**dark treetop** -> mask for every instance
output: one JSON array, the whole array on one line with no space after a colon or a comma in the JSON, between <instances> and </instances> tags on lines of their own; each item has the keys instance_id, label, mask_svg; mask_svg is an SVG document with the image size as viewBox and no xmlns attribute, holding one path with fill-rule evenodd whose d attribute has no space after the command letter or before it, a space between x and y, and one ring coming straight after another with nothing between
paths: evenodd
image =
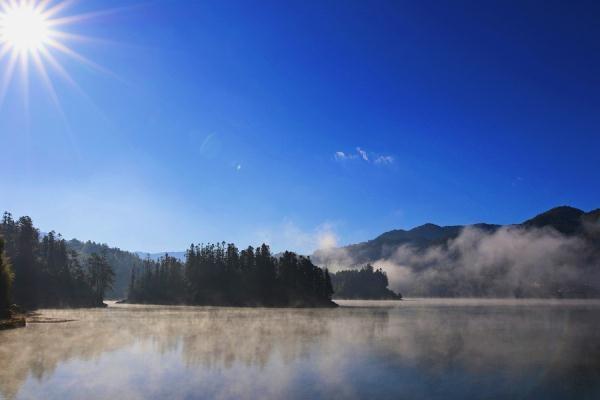
<instances>
[{"instance_id":1,"label":"dark treetop","mask_svg":"<svg viewBox=\"0 0 600 400\"><path fill-rule=\"evenodd\" d=\"M340 299L361 299L384 300L397 300L402 299L401 294L396 294L388 288L388 281L387 274L381 269L375 269L369 264L358 270L347 270L339 271L331 275L335 295L334 297Z\"/></svg>"},{"instance_id":2,"label":"dark treetop","mask_svg":"<svg viewBox=\"0 0 600 400\"><path fill-rule=\"evenodd\" d=\"M4 283L0 284L0 297L2 302L8 301L16 303L28 309L47 307L86 307L103 306L103 298L106 290L111 287L114 275L104 255L92 254L83 260L75 251L68 249L66 241L60 236L52 232L41 236L29 217L22 217L15 221L9 213L5 213L0 224L0 234L4 241L5 258L2 262L4 271L10 271L7 266L9 260L15 277L11 289L9 284ZM12 276L12 273L6 272L2 276Z\"/></svg>"},{"instance_id":3,"label":"dark treetop","mask_svg":"<svg viewBox=\"0 0 600 400\"><path fill-rule=\"evenodd\" d=\"M285 251L278 259L271 255L269 247L264 244L255 249L251 247L240 251L232 244L223 244L192 245L186 253L185 263L167 255L156 261L147 259L141 269L133 272L130 284L128 302L138 303L242 306L295 307L331 307L336 305L331 300L333 289L328 271L315 266L309 258Z\"/></svg>"}]
</instances>

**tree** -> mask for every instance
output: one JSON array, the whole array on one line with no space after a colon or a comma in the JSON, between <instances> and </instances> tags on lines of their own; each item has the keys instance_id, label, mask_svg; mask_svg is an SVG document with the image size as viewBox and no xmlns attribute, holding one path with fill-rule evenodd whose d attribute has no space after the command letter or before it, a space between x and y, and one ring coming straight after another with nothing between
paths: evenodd
<instances>
[{"instance_id":1,"label":"tree","mask_svg":"<svg viewBox=\"0 0 600 400\"><path fill-rule=\"evenodd\" d=\"M96 296L97 302L103 302L105 291L111 288L114 282L114 273L104 254L100 255L96 253L92 253L87 260L89 283Z\"/></svg>"},{"instance_id":2,"label":"tree","mask_svg":"<svg viewBox=\"0 0 600 400\"><path fill-rule=\"evenodd\" d=\"M331 279L329 272L327 268L326 267L324 271L325 279L325 294L330 300L334 292L334 291Z\"/></svg>"},{"instance_id":3,"label":"tree","mask_svg":"<svg viewBox=\"0 0 600 400\"><path fill-rule=\"evenodd\" d=\"M34 227L32 221L29 217L21 217L16 224L15 253L12 257L15 276L14 295L16 302L26 308L33 309L39 305L40 281L39 277L40 273L39 265L37 255L39 244L39 233Z\"/></svg>"},{"instance_id":4,"label":"tree","mask_svg":"<svg viewBox=\"0 0 600 400\"><path fill-rule=\"evenodd\" d=\"M401 295L395 293L388 288L388 281L387 274L381 269L376 269L368 263L367 265L358 270L349 270L339 271L330 277L335 293L335 298L360 299L402 299Z\"/></svg>"},{"instance_id":5,"label":"tree","mask_svg":"<svg viewBox=\"0 0 600 400\"><path fill-rule=\"evenodd\" d=\"M217 244L191 245L187 252L185 266L178 260L167 255L158 261L146 260L146 265L141 271L137 271L131 281L128 301L134 303L214 305L242 306L336 306L331 301L331 283L327 273L313 264L309 257L299 257L294 253L286 252L278 259L271 255L269 247L265 244L256 248L250 247L240 252L235 245L222 242Z\"/></svg>"},{"instance_id":6,"label":"tree","mask_svg":"<svg viewBox=\"0 0 600 400\"><path fill-rule=\"evenodd\" d=\"M0 318L5 318L10 316L9 310L11 291L12 282L14 277L12 272L11 267L7 259L4 254L4 239L0 236Z\"/></svg>"},{"instance_id":7,"label":"tree","mask_svg":"<svg viewBox=\"0 0 600 400\"><path fill-rule=\"evenodd\" d=\"M85 256L69 247L64 239L53 231L41 237L29 217L22 217L16 222L9 213L5 213L0 223L0 235L4 240L4 252L7 257L1 261L0 276L14 276L12 290L8 290L4 279L0 286L0 304L15 302L28 310L40 307L87 307L100 305L96 289L100 289L100 296L112 284L113 274L104 267L99 269L100 274L96 274L99 280L93 289L88 274L80 262ZM7 258L11 260L12 274L7 267Z\"/></svg>"}]
</instances>

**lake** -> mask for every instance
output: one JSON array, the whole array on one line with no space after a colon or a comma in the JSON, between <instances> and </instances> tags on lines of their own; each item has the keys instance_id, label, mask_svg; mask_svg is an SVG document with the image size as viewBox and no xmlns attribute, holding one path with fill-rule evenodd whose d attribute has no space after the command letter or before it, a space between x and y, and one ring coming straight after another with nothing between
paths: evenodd
<instances>
[{"instance_id":1,"label":"lake","mask_svg":"<svg viewBox=\"0 0 600 400\"><path fill-rule=\"evenodd\" d=\"M41 310L41 323L29 323L26 328L0 332L0 399L15 399L338 399L600 399L600 301L415 299L402 301L338 301L343 306L336 309L279 309L151 306L111 304L105 309L65 310Z\"/></svg>"}]
</instances>

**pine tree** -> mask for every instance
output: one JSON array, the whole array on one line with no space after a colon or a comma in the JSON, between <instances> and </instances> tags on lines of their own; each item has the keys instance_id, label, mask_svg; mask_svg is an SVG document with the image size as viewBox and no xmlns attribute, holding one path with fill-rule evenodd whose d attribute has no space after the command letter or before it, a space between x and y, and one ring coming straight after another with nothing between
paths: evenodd
<instances>
[{"instance_id":1,"label":"pine tree","mask_svg":"<svg viewBox=\"0 0 600 400\"><path fill-rule=\"evenodd\" d=\"M10 316L9 309L11 292L11 288L13 279L13 275L10 264L4 254L4 239L0 236L0 318L6 318Z\"/></svg>"},{"instance_id":2,"label":"pine tree","mask_svg":"<svg viewBox=\"0 0 600 400\"><path fill-rule=\"evenodd\" d=\"M114 273L108 263L104 254L100 255L96 253L92 253L88 259L88 269L89 283L95 294L97 303L102 303L104 297L105 291L111 287L114 282Z\"/></svg>"}]
</instances>

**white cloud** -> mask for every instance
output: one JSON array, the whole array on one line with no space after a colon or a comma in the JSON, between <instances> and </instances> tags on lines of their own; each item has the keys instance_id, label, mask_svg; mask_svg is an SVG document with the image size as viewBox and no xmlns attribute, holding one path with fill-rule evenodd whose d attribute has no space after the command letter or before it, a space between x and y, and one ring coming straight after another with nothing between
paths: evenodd
<instances>
[{"instance_id":1,"label":"white cloud","mask_svg":"<svg viewBox=\"0 0 600 400\"><path fill-rule=\"evenodd\" d=\"M335 160L338 161L346 160L349 157L342 151L336 151L334 155Z\"/></svg>"},{"instance_id":2,"label":"white cloud","mask_svg":"<svg viewBox=\"0 0 600 400\"><path fill-rule=\"evenodd\" d=\"M334 159L339 162L349 161L347 160L361 161L367 163L372 163L378 165L392 165L396 159L390 155L385 155L372 152L368 152L360 147L356 147L356 153L352 152L336 151L334 154Z\"/></svg>"},{"instance_id":3,"label":"white cloud","mask_svg":"<svg viewBox=\"0 0 600 400\"><path fill-rule=\"evenodd\" d=\"M374 163L380 165L390 165L394 163L394 159L392 156L386 155L381 155L376 158L375 157Z\"/></svg>"},{"instance_id":4,"label":"white cloud","mask_svg":"<svg viewBox=\"0 0 600 400\"><path fill-rule=\"evenodd\" d=\"M369 158L367 152L363 150L359 147L357 147L356 150L359 154L363 160L368 162L369 160Z\"/></svg>"}]
</instances>

